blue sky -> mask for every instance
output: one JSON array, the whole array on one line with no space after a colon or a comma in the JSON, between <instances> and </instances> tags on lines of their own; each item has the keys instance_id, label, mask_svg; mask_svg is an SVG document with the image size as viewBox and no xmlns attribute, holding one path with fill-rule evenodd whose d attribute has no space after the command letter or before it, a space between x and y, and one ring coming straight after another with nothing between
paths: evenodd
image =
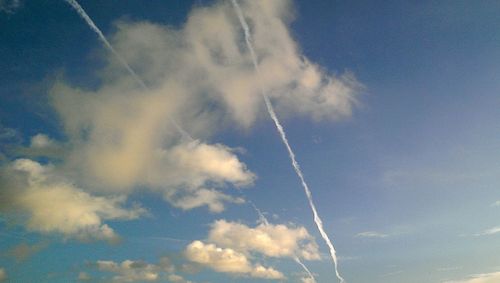
<instances>
[{"instance_id":1,"label":"blue sky","mask_svg":"<svg viewBox=\"0 0 500 283\"><path fill-rule=\"evenodd\" d=\"M313 194L314 202L339 258L339 271L347 282L453 282L480 283L500 281L500 258L497 251L500 231L499 160L500 84L496 76L500 71L500 4L495 1L384 1L238 1L250 28L261 73L256 75L238 18L230 1L83 1L79 2L118 53L148 87L141 88L119 60L66 1L4 1L0 1L0 281L11 282L313 282L337 282L328 249L315 224L305 195L262 99L260 88L270 97ZM170 121L177 123L195 139L183 138ZM311 276L293 259L297 257L310 269ZM263 212L269 224L260 219L256 208Z\"/></svg>"}]
</instances>

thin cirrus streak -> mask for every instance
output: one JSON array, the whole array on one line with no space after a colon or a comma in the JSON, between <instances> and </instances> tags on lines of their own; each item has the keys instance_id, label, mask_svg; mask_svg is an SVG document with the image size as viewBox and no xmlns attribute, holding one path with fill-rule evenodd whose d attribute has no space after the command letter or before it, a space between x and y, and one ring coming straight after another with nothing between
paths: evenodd
<instances>
[{"instance_id":1,"label":"thin cirrus streak","mask_svg":"<svg viewBox=\"0 0 500 283\"><path fill-rule=\"evenodd\" d=\"M312 194L308 186L298 163L296 160L295 154L290 146L283 127L278 119L270 100L262 86L261 87L261 91L267 110L273 121L287 150L294 169L301 182L302 186L303 187L313 214L314 221L322 237L329 248L330 254L333 261L336 276L340 281L342 283L345 281L338 271L338 262L335 249L332 243L324 229L322 221L318 213L312 198ZM255 52L252 44L250 30L239 5L236 0L231 0L239 20L244 32L246 44L251 56L255 70L258 76L260 76L260 71Z\"/></svg>"},{"instance_id":2,"label":"thin cirrus streak","mask_svg":"<svg viewBox=\"0 0 500 283\"><path fill-rule=\"evenodd\" d=\"M115 56L122 65L130 74L134 79L144 90L148 91L150 90L144 82L136 73L130 66L126 60L120 55L110 43L99 28L97 26L79 3L75 0L65 0L80 16L88 25L98 36L98 37L109 51ZM170 121L172 124L182 136L183 139L190 141L194 141L194 139L174 120L170 117Z\"/></svg>"}]
</instances>

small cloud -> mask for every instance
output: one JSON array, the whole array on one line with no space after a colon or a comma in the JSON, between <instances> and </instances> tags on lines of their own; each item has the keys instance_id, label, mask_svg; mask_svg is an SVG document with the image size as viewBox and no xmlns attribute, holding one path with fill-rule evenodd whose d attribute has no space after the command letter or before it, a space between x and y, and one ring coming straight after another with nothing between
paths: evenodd
<instances>
[{"instance_id":1,"label":"small cloud","mask_svg":"<svg viewBox=\"0 0 500 283\"><path fill-rule=\"evenodd\" d=\"M360 238L385 238L389 236L389 235L382 233L374 231L364 231L366 232L361 232L355 235L355 237Z\"/></svg>"},{"instance_id":2,"label":"small cloud","mask_svg":"<svg viewBox=\"0 0 500 283\"><path fill-rule=\"evenodd\" d=\"M491 206L496 207L500 207L500 200L498 200L494 202Z\"/></svg>"}]
</instances>

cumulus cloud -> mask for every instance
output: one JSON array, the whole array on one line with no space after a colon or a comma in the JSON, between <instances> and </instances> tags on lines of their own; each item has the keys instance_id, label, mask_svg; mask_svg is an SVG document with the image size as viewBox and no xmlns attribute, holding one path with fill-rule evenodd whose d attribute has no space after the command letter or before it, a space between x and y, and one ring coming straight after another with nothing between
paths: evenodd
<instances>
[{"instance_id":1,"label":"cumulus cloud","mask_svg":"<svg viewBox=\"0 0 500 283\"><path fill-rule=\"evenodd\" d=\"M238 252L230 248L220 248L213 244L206 244L200 241L194 241L187 246L184 252L186 259L212 269L219 272L243 275L260 278L273 279L285 279L284 275L271 267L265 267L259 264L253 266L252 264L245 254Z\"/></svg>"},{"instance_id":2,"label":"cumulus cloud","mask_svg":"<svg viewBox=\"0 0 500 283\"><path fill-rule=\"evenodd\" d=\"M364 231L366 232L361 232L355 235L355 237L362 238L385 238L389 236L389 235L382 233L374 231Z\"/></svg>"},{"instance_id":3,"label":"cumulus cloud","mask_svg":"<svg viewBox=\"0 0 500 283\"><path fill-rule=\"evenodd\" d=\"M455 281L446 281L442 283L493 283L500 282L500 272L492 272L494 273L489 273L479 274L473 275L466 279Z\"/></svg>"},{"instance_id":4,"label":"cumulus cloud","mask_svg":"<svg viewBox=\"0 0 500 283\"><path fill-rule=\"evenodd\" d=\"M228 222L224 220L217 220L212 226L207 240L220 246L230 248L244 253L255 252L271 257L287 257L292 258L296 256L309 260L315 260L320 259L320 256L317 245L313 238L304 227L290 228L284 225L261 224L254 228L249 227L243 224L234 222Z\"/></svg>"},{"instance_id":5,"label":"cumulus cloud","mask_svg":"<svg viewBox=\"0 0 500 283\"><path fill-rule=\"evenodd\" d=\"M135 219L144 214L145 210L139 207L123 208L125 197L106 197L94 196L76 187L65 179L58 176L51 165L43 165L35 161L27 159L19 159L0 169L0 192L1 196L0 211L22 215L18 220L29 230L42 233L58 233L67 238L74 238L82 240L90 240L94 239L114 241L117 237L116 233L102 220L117 219Z\"/></svg>"}]
</instances>

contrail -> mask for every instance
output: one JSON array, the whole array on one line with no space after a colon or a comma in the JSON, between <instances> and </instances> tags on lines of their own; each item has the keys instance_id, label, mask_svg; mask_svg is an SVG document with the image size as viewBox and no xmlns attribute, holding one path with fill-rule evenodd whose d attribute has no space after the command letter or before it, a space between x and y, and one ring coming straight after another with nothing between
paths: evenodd
<instances>
[{"instance_id":1,"label":"contrail","mask_svg":"<svg viewBox=\"0 0 500 283\"><path fill-rule=\"evenodd\" d=\"M117 52L94 22L82 7L76 0L64 0L70 5L71 5L80 16L98 36L98 37L109 51L111 51L123 66L130 74L135 80L144 90L148 91L150 90L144 82L136 73L130 66L126 60ZM181 134L183 138L192 141L194 140L178 123L171 118L169 118L171 122L174 126Z\"/></svg>"},{"instance_id":2,"label":"contrail","mask_svg":"<svg viewBox=\"0 0 500 283\"><path fill-rule=\"evenodd\" d=\"M85 11L76 0L64 0L73 7L76 11L85 21L93 31L97 34L99 38L107 48L111 51L137 82L142 87L145 89L148 89L144 82L139 78L135 72L129 65L126 61L114 48L109 42L99 28L95 24Z\"/></svg>"},{"instance_id":3,"label":"contrail","mask_svg":"<svg viewBox=\"0 0 500 283\"><path fill-rule=\"evenodd\" d=\"M266 226L270 225L270 223L266 217L262 212L252 201L248 200L248 201L253 208L255 210L259 217L259 221L265 225ZM316 283L315 277L314 276L304 263L303 263L297 255L296 256L295 254L294 259L304 270L313 281L311 282Z\"/></svg>"},{"instance_id":4,"label":"contrail","mask_svg":"<svg viewBox=\"0 0 500 283\"><path fill-rule=\"evenodd\" d=\"M313 201L311 192L306 182L291 146L290 146L284 130L279 120L278 119L270 100L262 86L261 87L261 93L264 99L267 110L273 121L287 150L294 169L302 184L314 217L314 221L322 237L329 248L330 254L333 261L336 275L340 282L344 283L345 281L338 271L338 262L335 249L323 227L323 223L317 211ZM246 44L250 52L254 67L258 76L260 77L260 71L255 52L252 44L250 30L239 5L236 0L231 0L238 17L240 23L244 31Z\"/></svg>"},{"instance_id":5,"label":"contrail","mask_svg":"<svg viewBox=\"0 0 500 283\"><path fill-rule=\"evenodd\" d=\"M316 280L314 276L304 263L301 261L299 257L295 256L294 260L305 270L308 275L312 280L312 283L316 283Z\"/></svg>"}]
</instances>

